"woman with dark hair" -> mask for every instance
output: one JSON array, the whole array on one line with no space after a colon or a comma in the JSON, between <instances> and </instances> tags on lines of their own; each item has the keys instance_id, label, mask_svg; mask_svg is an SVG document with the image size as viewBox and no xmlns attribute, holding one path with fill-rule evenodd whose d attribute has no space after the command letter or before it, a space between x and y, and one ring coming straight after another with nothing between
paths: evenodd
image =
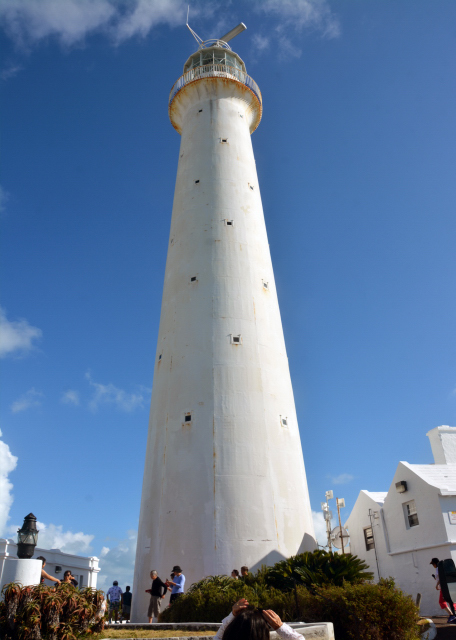
<instances>
[{"instance_id":1,"label":"woman with dark hair","mask_svg":"<svg viewBox=\"0 0 456 640\"><path fill-rule=\"evenodd\" d=\"M233 569L233 571L231 573L231 577L237 580L239 579L239 571L237 569Z\"/></svg>"},{"instance_id":2,"label":"woman with dark hair","mask_svg":"<svg viewBox=\"0 0 456 640\"><path fill-rule=\"evenodd\" d=\"M269 635L270 629L275 630L281 639L304 640L304 636L296 632L288 625L282 622L279 616L273 610L264 610L251 607L246 599L242 598L233 605L232 612L223 621L213 640L269 640Z\"/></svg>"}]
</instances>

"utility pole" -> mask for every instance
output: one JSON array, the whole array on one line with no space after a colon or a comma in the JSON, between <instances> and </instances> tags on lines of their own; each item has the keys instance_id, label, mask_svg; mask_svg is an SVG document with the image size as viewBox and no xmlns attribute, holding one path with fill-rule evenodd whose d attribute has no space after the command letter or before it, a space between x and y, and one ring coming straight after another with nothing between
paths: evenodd
<instances>
[{"instance_id":1,"label":"utility pole","mask_svg":"<svg viewBox=\"0 0 456 640\"><path fill-rule=\"evenodd\" d=\"M325 494L326 501L321 503L321 506L323 511L324 517L326 524L327 540L328 552L332 552L331 533L331 529L332 513L329 508L329 500L333 498L333 491L329 489Z\"/></svg>"},{"instance_id":2,"label":"utility pole","mask_svg":"<svg viewBox=\"0 0 456 640\"><path fill-rule=\"evenodd\" d=\"M340 508L344 508L345 506L345 500L342 498L336 498L336 501L338 513L339 526L341 534L342 555L343 554L345 554L344 547L344 542L343 538L344 538L342 525L341 521Z\"/></svg>"}]
</instances>

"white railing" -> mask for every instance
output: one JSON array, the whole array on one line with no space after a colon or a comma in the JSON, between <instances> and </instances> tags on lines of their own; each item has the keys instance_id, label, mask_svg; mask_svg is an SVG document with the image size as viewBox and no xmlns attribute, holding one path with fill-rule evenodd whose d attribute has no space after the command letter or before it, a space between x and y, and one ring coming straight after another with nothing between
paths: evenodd
<instances>
[{"instance_id":1,"label":"white railing","mask_svg":"<svg viewBox=\"0 0 456 640\"><path fill-rule=\"evenodd\" d=\"M175 83L171 90L169 98L169 106L178 92L185 86L199 79L210 77L219 77L233 79L247 86L255 95L258 99L261 106L262 102L262 98L260 90L256 82L246 73L240 69L223 64L211 64L207 65L195 67L183 74Z\"/></svg>"}]
</instances>

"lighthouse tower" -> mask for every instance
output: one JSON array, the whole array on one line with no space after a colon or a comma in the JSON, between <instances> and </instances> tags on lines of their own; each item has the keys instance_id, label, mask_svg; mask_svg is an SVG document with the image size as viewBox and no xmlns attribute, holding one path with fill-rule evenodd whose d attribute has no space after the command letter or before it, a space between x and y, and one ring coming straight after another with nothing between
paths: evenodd
<instances>
[{"instance_id":1,"label":"lighthouse tower","mask_svg":"<svg viewBox=\"0 0 456 640\"><path fill-rule=\"evenodd\" d=\"M150 571L156 569L164 580L175 565L181 565L187 586L207 575L227 574L245 564L252 569L315 547L310 504L290 375L251 139L262 117L262 95L256 83L246 72L245 64L227 43L235 30L220 40L201 42L198 50L185 62L183 75L176 81L169 96L169 118L181 139L156 355L134 579L133 621L146 620Z\"/></svg>"}]
</instances>

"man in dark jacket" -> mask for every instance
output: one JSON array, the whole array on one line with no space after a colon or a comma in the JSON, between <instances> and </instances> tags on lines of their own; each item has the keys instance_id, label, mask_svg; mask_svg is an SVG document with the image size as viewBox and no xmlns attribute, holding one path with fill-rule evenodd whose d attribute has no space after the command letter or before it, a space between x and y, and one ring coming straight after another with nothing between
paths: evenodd
<instances>
[{"instance_id":1,"label":"man in dark jacket","mask_svg":"<svg viewBox=\"0 0 456 640\"><path fill-rule=\"evenodd\" d=\"M160 611L161 599L164 599L166 594L168 590L168 586L158 577L158 572L154 570L149 573L152 581L151 589L145 591L151 594L150 602L148 612L149 623L152 623L154 617L158 619Z\"/></svg>"}]
</instances>

